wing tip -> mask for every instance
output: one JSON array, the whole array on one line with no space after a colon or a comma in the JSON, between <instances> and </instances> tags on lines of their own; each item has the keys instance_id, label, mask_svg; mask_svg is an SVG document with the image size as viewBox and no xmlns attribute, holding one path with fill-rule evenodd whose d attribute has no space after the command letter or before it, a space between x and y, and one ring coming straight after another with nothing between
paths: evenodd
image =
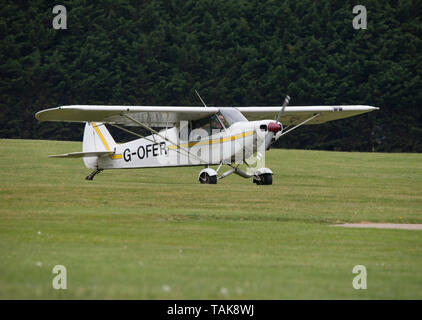
<instances>
[{"instance_id":1,"label":"wing tip","mask_svg":"<svg viewBox=\"0 0 422 320\"><path fill-rule=\"evenodd\" d=\"M61 107L55 107L57 108L52 108L44 109L40 111L36 112L35 117L38 120L42 122L43 121L48 121L50 120L46 118L46 115L50 112L54 110L61 110Z\"/></svg>"}]
</instances>

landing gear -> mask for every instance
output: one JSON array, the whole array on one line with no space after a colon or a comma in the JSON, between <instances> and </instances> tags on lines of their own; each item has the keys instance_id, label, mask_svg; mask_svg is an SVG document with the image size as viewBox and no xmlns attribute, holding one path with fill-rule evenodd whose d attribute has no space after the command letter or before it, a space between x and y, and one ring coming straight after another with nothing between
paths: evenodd
<instances>
[{"instance_id":1,"label":"landing gear","mask_svg":"<svg viewBox=\"0 0 422 320\"><path fill-rule=\"evenodd\" d=\"M273 173L270 169L266 168L259 168L255 173L253 177L253 182L257 184L258 185L272 185L272 177Z\"/></svg>"},{"instance_id":2,"label":"landing gear","mask_svg":"<svg viewBox=\"0 0 422 320\"><path fill-rule=\"evenodd\" d=\"M201 184L216 184L217 182L217 172L214 170L210 168L204 168L200 173L198 179Z\"/></svg>"},{"instance_id":3,"label":"landing gear","mask_svg":"<svg viewBox=\"0 0 422 320\"><path fill-rule=\"evenodd\" d=\"M201 184L216 184L217 182L217 176L210 176L208 173L204 172L200 175L199 180Z\"/></svg>"},{"instance_id":4,"label":"landing gear","mask_svg":"<svg viewBox=\"0 0 422 320\"><path fill-rule=\"evenodd\" d=\"M87 180L93 180L94 176L99 173L103 171L103 169L98 169L94 171L89 175L84 178Z\"/></svg>"},{"instance_id":5,"label":"landing gear","mask_svg":"<svg viewBox=\"0 0 422 320\"><path fill-rule=\"evenodd\" d=\"M268 173L265 173L254 177L253 179L253 183L255 183L258 185L272 185L272 174Z\"/></svg>"},{"instance_id":6,"label":"landing gear","mask_svg":"<svg viewBox=\"0 0 422 320\"><path fill-rule=\"evenodd\" d=\"M268 168L260 168L256 170L253 174L247 172L243 170L232 164L228 164L232 169L225 172L219 176L217 176L217 171L214 170L208 167L202 170L199 174L198 179L201 184L216 184L218 179L222 179L234 173L244 178L248 178L248 179L252 178L254 183L258 185L272 185L272 178L273 172ZM218 169L222 166L220 165Z\"/></svg>"}]
</instances>

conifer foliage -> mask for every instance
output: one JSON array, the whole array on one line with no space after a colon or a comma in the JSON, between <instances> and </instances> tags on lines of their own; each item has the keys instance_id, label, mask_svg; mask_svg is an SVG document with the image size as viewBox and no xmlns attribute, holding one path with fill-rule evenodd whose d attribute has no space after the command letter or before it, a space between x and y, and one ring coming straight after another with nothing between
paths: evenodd
<instances>
[{"instance_id":1,"label":"conifer foliage","mask_svg":"<svg viewBox=\"0 0 422 320\"><path fill-rule=\"evenodd\" d=\"M249 105L280 105L287 93L292 97L291 105L361 104L379 106L381 110L357 117L315 126L305 126L286 136L277 144L281 147L311 149L404 152L422 152L422 74L421 1L369 0L362 4L367 8L367 29L354 29L352 24L355 1L317 0L268 0L264 1L246 0L146 0L60 1L67 8L67 29L55 30L52 25L54 4L50 1L35 0L31 1L3 1L0 11L0 138L15 138L81 140L83 126L78 124L40 123L34 118L35 112L46 108L73 104L134 105L201 105L193 91L197 89L209 105L224 106Z\"/></svg>"}]
</instances>

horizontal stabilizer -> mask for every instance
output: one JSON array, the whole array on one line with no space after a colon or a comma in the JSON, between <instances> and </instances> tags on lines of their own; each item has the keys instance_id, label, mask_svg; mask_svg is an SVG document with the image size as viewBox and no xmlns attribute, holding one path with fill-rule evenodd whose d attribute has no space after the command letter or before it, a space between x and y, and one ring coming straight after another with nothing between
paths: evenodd
<instances>
[{"instance_id":1,"label":"horizontal stabilizer","mask_svg":"<svg viewBox=\"0 0 422 320\"><path fill-rule=\"evenodd\" d=\"M98 156L98 157L112 153L109 151L95 151L93 152L76 152L64 154L54 155L50 155L49 158L73 158L90 157L94 157Z\"/></svg>"}]
</instances>

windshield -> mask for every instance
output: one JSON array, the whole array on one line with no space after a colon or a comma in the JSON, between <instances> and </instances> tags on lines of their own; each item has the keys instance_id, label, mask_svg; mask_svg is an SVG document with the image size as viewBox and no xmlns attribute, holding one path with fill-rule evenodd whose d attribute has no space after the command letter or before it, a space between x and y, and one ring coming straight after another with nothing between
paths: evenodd
<instances>
[{"instance_id":1,"label":"windshield","mask_svg":"<svg viewBox=\"0 0 422 320\"><path fill-rule=\"evenodd\" d=\"M233 107L221 107L223 108L219 108L221 114L224 118L226 122L230 125L231 125L234 123L244 121L248 121L243 115L240 111Z\"/></svg>"}]
</instances>

